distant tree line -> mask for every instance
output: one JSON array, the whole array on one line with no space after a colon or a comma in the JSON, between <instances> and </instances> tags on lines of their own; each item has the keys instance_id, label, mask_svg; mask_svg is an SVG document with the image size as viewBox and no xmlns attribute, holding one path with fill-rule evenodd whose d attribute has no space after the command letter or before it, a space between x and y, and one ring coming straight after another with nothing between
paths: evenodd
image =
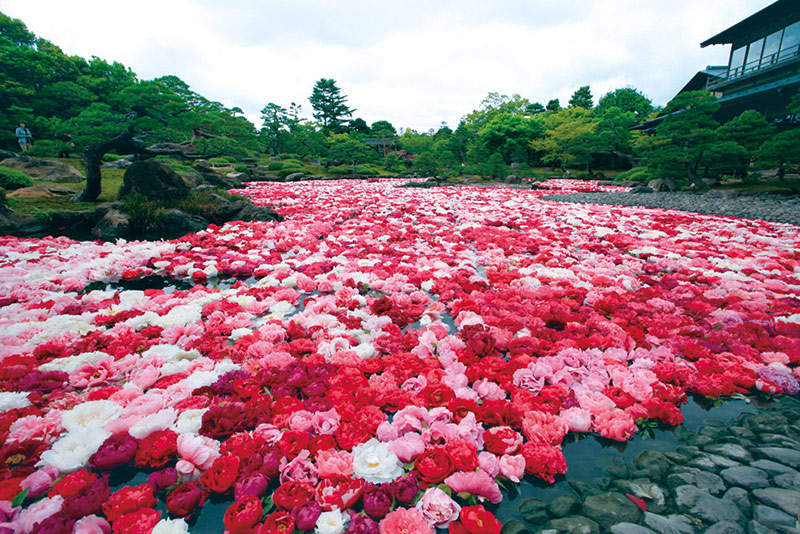
<instances>
[{"instance_id":1,"label":"distant tree line","mask_svg":"<svg viewBox=\"0 0 800 534\"><path fill-rule=\"evenodd\" d=\"M624 176L644 181L654 178L672 178L683 185L726 176L746 177L757 167L777 168L780 177L797 169L800 129L776 133L757 111L748 111L722 126L714 118L719 105L708 92L681 93L663 109L655 109L650 99L633 87L618 88L595 101L589 86L578 87L564 108L556 97L545 104L519 96L491 93L453 129L443 122L439 128L421 132L397 128L384 119L370 124L355 115L334 79L320 78L309 95L313 120L303 118L302 106L292 101L288 106L270 102L261 111L262 124L258 128L241 115L243 110L206 99L174 75L144 81L122 64L94 57L89 60L64 54L59 47L31 33L22 22L0 13L0 148L15 147L14 126L24 120L35 133L34 154L54 156L71 141L77 151L128 130L148 146L160 143L200 153L220 153L238 159L268 154L321 159L327 167L371 165L393 172L443 176L474 175L499 179L512 172L524 178L572 171L576 177L593 176L598 169L628 171ZM660 113L664 118L651 135L630 129ZM800 112L800 98L794 99L792 112Z\"/></svg>"}]
</instances>

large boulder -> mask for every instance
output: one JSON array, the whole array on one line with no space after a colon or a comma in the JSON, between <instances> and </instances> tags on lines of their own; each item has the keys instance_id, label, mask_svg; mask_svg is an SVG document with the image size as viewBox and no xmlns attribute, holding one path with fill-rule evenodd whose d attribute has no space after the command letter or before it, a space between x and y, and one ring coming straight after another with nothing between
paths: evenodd
<instances>
[{"instance_id":1,"label":"large boulder","mask_svg":"<svg viewBox=\"0 0 800 534\"><path fill-rule=\"evenodd\" d=\"M75 195L76 191L67 187L52 185L44 183L40 183L29 187L17 189L7 195L10 198L47 198L70 197Z\"/></svg>"},{"instance_id":2,"label":"large boulder","mask_svg":"<svg viewBox=\"0 0 800 534\"><path fill-rule=\"evenodd\" d=\"M34 180L41 181L63 183L76 183L84 181L85 177L73 167L58 161L44 160L33 158L29 156L19 156L0 161L0 165L20 171L29 176Z\"/></svg>"},{"instance_id":3,"label":"large boulder","mask_svg":"<svg viewBox=\"0 0 800 534\"><path fill-rule=\"evenodd\" d=\"M513 175L508 175L505 179L505 184L519 184L521 183L521 179L516 175L511 174Z\"/></svg>"},{"instance_id":4,"label":"large boulder","mask_svg":"<svg viewBox=\"0 0 800 534\"><path fill-rule=\"evenodd\" d=\"M673 179L669 178L665 178L663 179L657 179L651 180L648 184L649 187L655 191L660 192L668 192L675 191L679 189L679 185Z\"/></svg>"},{"instance_id":5,"label":"large boulder","mask_svg":"<svg viewBox=\"0 0 800 534\"><path fill-rule=\"evenodd\" d=\"M118 209L109 209L98 223L92 228L91 233L97 238L109 241L113 241L120 238L125 238L129 236L130 228L130 218L126 213Z\"/></svg>"},{"instance_id":6,"label":"large boulder","mask_svg":"<svg viewBox=\"0 0 800 534\"><path fill-rule=\"evenodd\" d=\"M122 158L102 164L100 168L111 169L128 169L133 163L133 156L127 156Z\"/></svg>"},{"instance_id":7,"label":"large boulder","mask_svg":"<svg viewBox=\"0 0 800 534\"><path fill-rule=\"evenodd\" d=\"M297 173L292 173L286 176L284 180L286 182L293 182L300 181L304 178L304 173L302 172L295 172Z\"/></svg>"},{"instance_id":8,"label":"large boulder","mask_svg":"<svg viewBox=\"0 0 800 534\"><path fill-rule=\"evenodd\" d=\"M122 199L135 194L158 200L166 201L177 200L185 198L190 195L190 189L179 174L171 168L156 161L137 161L124 173L123 184L118 193L118 198Z\"/></svg>"}]
</instances>

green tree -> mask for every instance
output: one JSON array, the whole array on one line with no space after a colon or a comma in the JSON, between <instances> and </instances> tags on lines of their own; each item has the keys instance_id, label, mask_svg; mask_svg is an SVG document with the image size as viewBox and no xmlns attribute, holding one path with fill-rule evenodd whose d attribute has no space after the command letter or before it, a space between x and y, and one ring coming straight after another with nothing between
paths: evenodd
<instances>
[{"instance_id":1,"label":"green tree","mask_svg":"<svg viewBox=\"0 0 800 534\"><path fill-rule=\"evenodd\" d=\"M764 118L760 112L753 110L745 110L741 114L729 121L721 125L717 131L720 139L735 142L754 155L757 150L766 140L774 135L774 129Z\"/></svg>"},{"instance_id":2,"label":"green tree","mask_svg":"<svg viewBox=\"0 0 800 534\"><path fill-rule=\"evenodd\" d=\"M328 153L329 159L340 160L353 166L359 164L367 162L370 157L370 151L366 144L359 140L352 137L349 134L344 133L340 134L332 134L330 138L331 144Z\"/></svg>"},{"instance_id":3,"label":"green tree","mask_svg":"<svg viewBox=\"0 0 800 534\"><path fill-rule=\"evenodd\" d=\"M688 179L691 186L701 187L699 171L702 164L707 161L706 154L712 145L719 141L715 131L719 123L713 118L719 107L715 97L706 91L695 91L678 94L667 106L664 111L666 118L657 126L653 145L647 157L647 165L654 176L671 178L681 181Z\"/></svg>"},{"instance_id":4,"label":"green tree","mask_svg":"<svg viewBox=\"0 0 800 534\"><path fill-rule=\"evenodd\" d=\"M800 152L797 147L800 147L800 129L794 129L778 133L772 138L764 142L758 151L756 159L757 167L763 169L777 169L777 175L780 180L784 180L786 174L790 172L795 173L800 172Z\"/></svg>"},{"instance_id":5,"label":"green tree","mask_svg":"<svg viewBox=\"0 0 800 534\"><path fill-rule=\"evenodd\" d=\"M477 134L490 152L497 152L501 154L505 163L509 164L513 162L529 162L534 155L530 145L533 140L542 136L544 132L541 123L532 119L510 114L497 115Z\"/></svg>"},{"instance_id":6,"label":"green tree","mask_svg":"<svg viewBox=\"0 0 800 534\"><path fill-rule=\"evenodd\" d=\"M578 107L586 109L592 109L593 105L593 98L589 85L581 87L574 92L569 101L569 107Z\"/></svg>"},{"instance_id":7,"label":"green tree","mask_svg":"<svg viewBox=\"0 0 800 534\"><path fill-rule=\"evenodd\" d=\"M604 139L596 133L599 121L590 110L579 107L571 107L557 112L544 114L536 118L541 122L545 134L540 138L534 139L530 144L533 149L542 152L542 161L552 164L558 164L564 171L569 167L584 166L589 173L591 169L592 154L606 148Z\"/></svg>"},{"instance_id":8,"label":"green tree","mask_svg":"<svg viewBox=\"0 0 800 534\"><path fill-rule=\"evenodd\" d=\"M292 120L287 110L283 107L274 103L269 103L261 110L262 128L262 136L274 155L280 154L283 150L283 146L287 136L289 135L289 130Z\"/></svg>"},{"instance_id":9,"label":"green tree","mask_svg":"<svg viewBox=\"0 0 800 534\"><path fill-rule=\"evenodd\" d=\"M641 122L647 119L648 115L653 111L652 101L636 89L631 87L620 88L605 94L599 100L596 109L599 113L604 114L613 108L617 108L624 112L628 112L633 113L637 122Z\"/></svg>"},{"instance_id":10,"label":"green tree","mask_svg":"<svg viewBox=\"0 0 800 534\"><path fill-rule=\"evenodd\" d=\"M340 90L337 86L335 80L331 79L322 78L316 82L309 100L314 111L313 117L319 121L324 129L334 131L340 130L345 118L350 117L355 110L351 109L345 104L347 97L341 94Z\"/></svg>"},{"instance_id":11,"label":"green tree","mask_svg":"<svg viewBox=\"0 0 800 534\"><path fill-rule=\"evenodd\" d=\"M357 118L350 121L348 127L351 133L359 134L365 136L370 134L370 129L368 125L362 118Z\"/></svg>"},{"instance_id":12,"label":"green tree","mask_svg":"<svg viewBox=\"0 0 800 534\"><path fill-rule=\"evenodd\" d=\"M546 111L555 112L559 111L562 109L558 98L553 99L549 100L546 106Z\"/></svg>"}]
</instances>

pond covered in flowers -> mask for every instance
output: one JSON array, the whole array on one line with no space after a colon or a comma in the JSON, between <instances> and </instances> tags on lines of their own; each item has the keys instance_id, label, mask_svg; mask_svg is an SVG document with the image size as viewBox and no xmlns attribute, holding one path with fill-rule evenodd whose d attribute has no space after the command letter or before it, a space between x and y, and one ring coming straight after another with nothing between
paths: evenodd
<instances>
[{"instance_id":1,"label":"pond covered in flowers","mask_svg":"<svg viewBox=\"0 0 800 534\"><path fill-rule=\"evenodd\" d=\"M688 395L713 399L745 393L797 395L800 355L800 234L795 226L648 209L567 204L538 200L555 191L616 189L587 183L550 180L547 191L473 187L405 189L388 180L251 185L245 192L257 203L274 206L286 219L281 222L230 223L168 242L90 243L58 238L24 240L0 236L0 528L12 532L259 532L432 532L437 528L459 533L499 532L504 497L562 481L572 461L569 448L595 454L585 443L623 443L645 430L662 439L664 429L682 424Z\"/></svg>"}]
</instances>

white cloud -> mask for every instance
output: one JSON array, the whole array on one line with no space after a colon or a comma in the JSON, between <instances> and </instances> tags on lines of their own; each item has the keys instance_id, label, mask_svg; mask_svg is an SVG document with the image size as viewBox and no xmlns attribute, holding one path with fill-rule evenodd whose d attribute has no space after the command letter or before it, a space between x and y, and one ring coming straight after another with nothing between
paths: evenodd
<instances>
[{"instance_id":1,"label":"white cloud","mask_svg":"<svg viewBox=\"0 0 800 534\"><path fill-rule=\"evenodd\" d=\"M720 46L701 49L698 43L769 4L769 0L675 0L667 3L636 0L576 0L553 2L451 0L390 3L349 0L334 2L319 0L293 1L141 0L133 4L94 0L54 1L0 0L0 12L23 20L33 32L61 46L66 53L121 61L145 80L174 73L205 97L244 109L249 118L258 123L259 110L268 102L301 104L310 117L307 99L317 78L334 78L356 112L369 123L384 119L401 126L425 130L444 121L455 127L460 117L475 109L488 92L518 93L536 102L558 97L564 105L578 86L589 84L595 97L621 86L634 86L662 105L696 72L709 64L726 63L728 50Z\"/></svg>"}]
</instances>

